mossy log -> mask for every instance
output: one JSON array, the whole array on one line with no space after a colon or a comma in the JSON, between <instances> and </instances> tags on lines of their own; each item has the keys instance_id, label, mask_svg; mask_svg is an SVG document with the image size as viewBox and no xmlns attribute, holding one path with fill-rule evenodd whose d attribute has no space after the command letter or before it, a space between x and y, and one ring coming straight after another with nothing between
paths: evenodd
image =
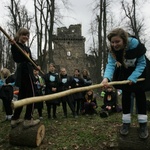
<instances>
[{"instance_id":1,"label":"mossy log","mask_svg":"<svg viewBox=\"0 0 150 150\"><path fill-rule=\"evenodd\" d=\"M124 136L119 133L120 127L118 130L118 149L121 150L150 150L150 137L149 137L146 139L140 139L139 136L139 127L130 127L130 130L128 135ZM150 129L148 129L149 131L150 134Z\"/></svg>"},{"instance_id":2,"label":"mossy log","mask_svg":"<svg viewBox=\"0 0 150 150\"><path fill-rule=\"evenodd\" d=\"M45 134L45 126L43 124L39 124L35 126L25 129L23 128L23 124L18 125L16 128L14 128L12 129L9 134L9 142L11 145L20 146L36 147L40 145L44 138Z\"/></svg>"}]
</instances>

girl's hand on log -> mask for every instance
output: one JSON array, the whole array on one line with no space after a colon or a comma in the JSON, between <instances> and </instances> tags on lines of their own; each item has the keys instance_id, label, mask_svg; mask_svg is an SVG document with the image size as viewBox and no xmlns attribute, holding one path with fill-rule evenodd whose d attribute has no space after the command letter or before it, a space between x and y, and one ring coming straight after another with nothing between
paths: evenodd
<instances>
[{"instance_id":1,"label":"girl's hand on log","mask_svg":"<svg viewBox=\"0 0 150 150\"><path fill-rule=\"evenodd\" d=\"M12 45L16 43L17 42L13 39L9 39L9 41L11 44Z\"/></svg>"},{"instance_id":2,"label":"girl's hand on log","mask_svg":"<svg viewBox=\"0 0 150 150\"><path fill-rule=\"evenodd\" d=\"M36 67L38 68L36 69L41 70L41 67L39 66Z\"/></svg>"},{"instance_id":3,"label":"girl's hand on log","mask_svg":"<svg viewBox=\"0 0 150 150\"><path fill-rule=\"evenodd\" d=\"M102 85L103 83L103 88L107 88L108 84L108 79L106 78L104 78L101 83Z\"/></svg>"},{"instance_id":4,"label":"girl's hand on log","mask_svg":"<svg viewBox=\"0 0 150 150\"><path fill-rule=\"evenodd\" d=\"M24 52L27 57L29 57L31 55L25 51Z\"/></svg>"},{"instance_id":5,"label":"girl's hand on log","mask_svg":"<svg viewBox=\"0 0 150 150\"><path fill-rule=\"evenodd\" d=\"M129 85L133 85L134 84L131 80L129 83Z\"/></svg>"},{"instance_id":6,"label":"girl's hand on log","mask_svg":"<svg viewBox=\"0 0 150 150\"><path fill-rule=\"evenodd\" d=\"M57 91L57 88L52 87L52 91L55 92Z\"/></svg>"}]
</instances>

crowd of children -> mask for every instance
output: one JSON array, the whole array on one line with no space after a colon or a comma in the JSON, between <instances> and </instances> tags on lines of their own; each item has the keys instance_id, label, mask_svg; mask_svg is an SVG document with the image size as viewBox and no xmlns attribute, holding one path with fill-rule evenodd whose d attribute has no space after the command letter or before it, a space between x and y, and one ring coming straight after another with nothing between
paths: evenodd
<instances>
[{"instance_id":1,"label":"crowd of children","mask_svg":"<svg viewBox=\"0 0 150 150\"><path fill-rule=\"evenodd\" d=\"M74 88L88 86L92 85L92 81L89 75L88 69L87 71L85 68L81 74L79 69L75 69L73 75L71 76L67 74L67 71L65 67L60 68L60 72L58 73L55 72L55 64L51 63L50 62L49 68L49 72L43 76L39 75L39 70L35 68L33 70L33 76L34 74L33 83L35 91L35 96L40 96L65 91ZM80 115L88 115L99 114L97 110L98 106L97 99L96 95L92 89L90 90L76 93L65 96L58 99L45 101L46 106L47 110L47 118L50 119L56 119L57 117L57 106L58 106L62 105L62 109L64 117L65 118L69 117L68 116L68 110L67 108L69 107L74 118L77 118L79 114ZM6 112L6 116L5 120L11 120L11 118L13 114L11 107L11 102L15 93L13 86L15 82L15 77L11 75L10 71L5 68L1 70L1 78L0 82L1 86L0 91L0 95L3 102L4 108ZM100 108L100 117L107 117L114 112L116 112L117 106L117 95L114 91L113 87L111 86L104 91L102 91L103 95L103 103L101 107L98 108ZM40 102L34 103L34 110L33 112L38 114L40 120L44 119L43 118L43 114L42 113L44 105L44 101ZM4 85L8 87L9 87L9 90L5 94L7 98L6 99L3 95L3 98L1 93L4 92L3 87L4 89ZM7 80L11 77L11 79L14 79L9 81ZM7 84L5 85L5 81Z\"/></svg>"}]
</instances>

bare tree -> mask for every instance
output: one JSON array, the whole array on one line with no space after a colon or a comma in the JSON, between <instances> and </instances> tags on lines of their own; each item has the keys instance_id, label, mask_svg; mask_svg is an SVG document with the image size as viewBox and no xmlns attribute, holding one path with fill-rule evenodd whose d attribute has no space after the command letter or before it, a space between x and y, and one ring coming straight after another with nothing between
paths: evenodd
<instances>
[{"instance_id":1,"label":"bare tree","mask_svg":"<svg viewBox=\"0 0 150 150\"><path fill-rule=\"evenodd\" d=\"M8 22L9 27L11 30L11 31L13 34L17 32L20 27L25 27L29 29L31 28L31 24L32 24L33 17L29 16L28 12L25 6L23 6L20 4L20 0L16 1L18 0L11 0L10 3L10 4L11 5L7 6L9 10L10 14L9 12L10 16L10 22Z\"/></svg>"},{"instance_id":2,"label":"bare tree","mask_svg":"<svg viewBox=\"0 0 150 150\"><path fill-rule=\"evenodd\" d=\"M40 64L42 68L47 65L47 62L44 61L47 55L48 54L49 62L53 62L53 58L52 43L53 28L54 24L55 6L55 0L34 0L35 19L36 27L37 39L38 47L37 45L38 62ZM47 52L48 50L48 53Z\"/></svg>"},{"instance_id":3,"label":"bare tree","mask_svg":"<svg viewBox=\"0 0 150 150\"><path fill-rule=\"evenodd\" d=\"M0 67L1 69L4 65L4 56L3 58L4 50L4 42L5 44L4 39L5 39L4 36L3 37L1 33L0 36L0 61L1 59L0 63Z\"/></svg>"},{"instance_id":4,"label":"bare tree","mask_svg":"<svg viewBox=\"0 0 150 150\"><path fill-rule=\"evenodd\" d=\"M139 19L138 16L139 16L137 12L137 9L138 1L132 0L132 2L126 2L123 0L121 2L122 8L125 14L125 15L128 19L128 21L127 22L129 31L131 31L131 35L132 34L139 40L140 40L140 36L143 30L144 24L144 19Z\"/></svg>"},{"instance_id":5,"label":"bare tree","mask_svg":"<svg viewBox=\"0 0 150 150\"><path fill-rule=\"evenodd\" d=\"M55 0L34 0L35 22L36 24L37 44L37 46L38 62L41 66L43 70L48 69L44 67L48 65L47 64L54 61L53 58L53 50L52 45L53 41L54 25L56 22L57 20L57 24L60 21L61 15L59 15L59 20L57 14L58 12L59 14L59 9L58 7L59 5L56 5ZM67 5L67 0L62 0L62 2L66 7ZM48 62L44 61L47 57L48 55ZM57 8L55 7L57 6Z\"/></svg>"},{"instance_id":6,"label":"bare tree","mask_svg":"<svg viewBox=\"0 0 150 150\"><path fill-rule=\"evenodd\" d=\"M98 4L97 2L95 9L94 7L94 10L98 11L98 14L96 14L96 23L94 21L94 24L96 24L97 30L95 30L93 30L93 27L92 28L93 31L92 31L91 32L94 36L93 32L95 32L96 31L97 39L98 39L97 42L98 40L97 48L93 47L94 48L89 48L91 49L95 56L96 64L96 68L100 68L98 69L94 69L96 72L97 76L96 79L97 77L97 82L100 82L102 78L105 66L107 61L106 62L107 56L107 45L106 41L108 40L106 40L107 36L106 38L107 28L107 13L108 1L104 0L99 0ZM93 37L93 42L96 43L94 38Z\"/></svg>"},{"instance_id":7,"label":"bare tree","mask_svg":"<svg viewBox=\"0 0 150 150\"><path fill-rule=\"evenodd\" d=\"M11 62L13 62L10 54L11 53L10 50L10 46L9 42L6 38L5 36L0 33L0 68L6 67L7 68L12 72L15 70L14 65L15 64Z\"/></svg>"},{"instance_id":8,"label":"bare tree","mask_svg":"<svg viewBox=\"0 0 150 150\"><path fill-rule=\"evenodd\" d=\"M10 21L7 22L8 30L8 34L12 35L12 38L16 32L17 32L20 27L25 27L29 29L29 31L32 23L32 21L33 17L29 16L29 15L25 6L20 5L20 0L11 0L9 5L7 7L9 11L9 15ZM8 40L4 35L3 35L0 42L1 52L0 51L1 57L1 67L6 67L12 71L16 70L15 69L15 64L12 58L10 50L10 44Z\"/></svg>"}]
</instances>

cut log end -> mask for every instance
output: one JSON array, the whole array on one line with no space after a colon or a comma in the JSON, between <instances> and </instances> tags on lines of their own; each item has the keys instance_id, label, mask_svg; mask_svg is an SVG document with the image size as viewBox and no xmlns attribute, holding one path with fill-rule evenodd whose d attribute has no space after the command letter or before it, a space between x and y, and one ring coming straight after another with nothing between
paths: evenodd
<instances>
[{"instance_id":1,"label":"cut log end","mask_svg":"<svg viewBox=\"0 0 150 150\"><path fill-rule=\"evenodd\" d=\"M45 126L43 124L39 124L35 126L31 127L27 129L25 129L23 128L23 124L21 124L15 128L12 129L9 134L9 143L12 145L18 146L22 146L35 147L40 146L40 145L42 142L45 136Z\"/></svg>"},{"instance_id":2,"label":"cut log end","mask_svg":"<svg viewBox=\"0 0 150 150\"><path fill-rule=\"evenodd\" d=\"M42 125L38 128L37 134L37 138L36 143L38 147L42 142L45 136L45 127L46 126Z\"/></svg>"}]
</instances>

